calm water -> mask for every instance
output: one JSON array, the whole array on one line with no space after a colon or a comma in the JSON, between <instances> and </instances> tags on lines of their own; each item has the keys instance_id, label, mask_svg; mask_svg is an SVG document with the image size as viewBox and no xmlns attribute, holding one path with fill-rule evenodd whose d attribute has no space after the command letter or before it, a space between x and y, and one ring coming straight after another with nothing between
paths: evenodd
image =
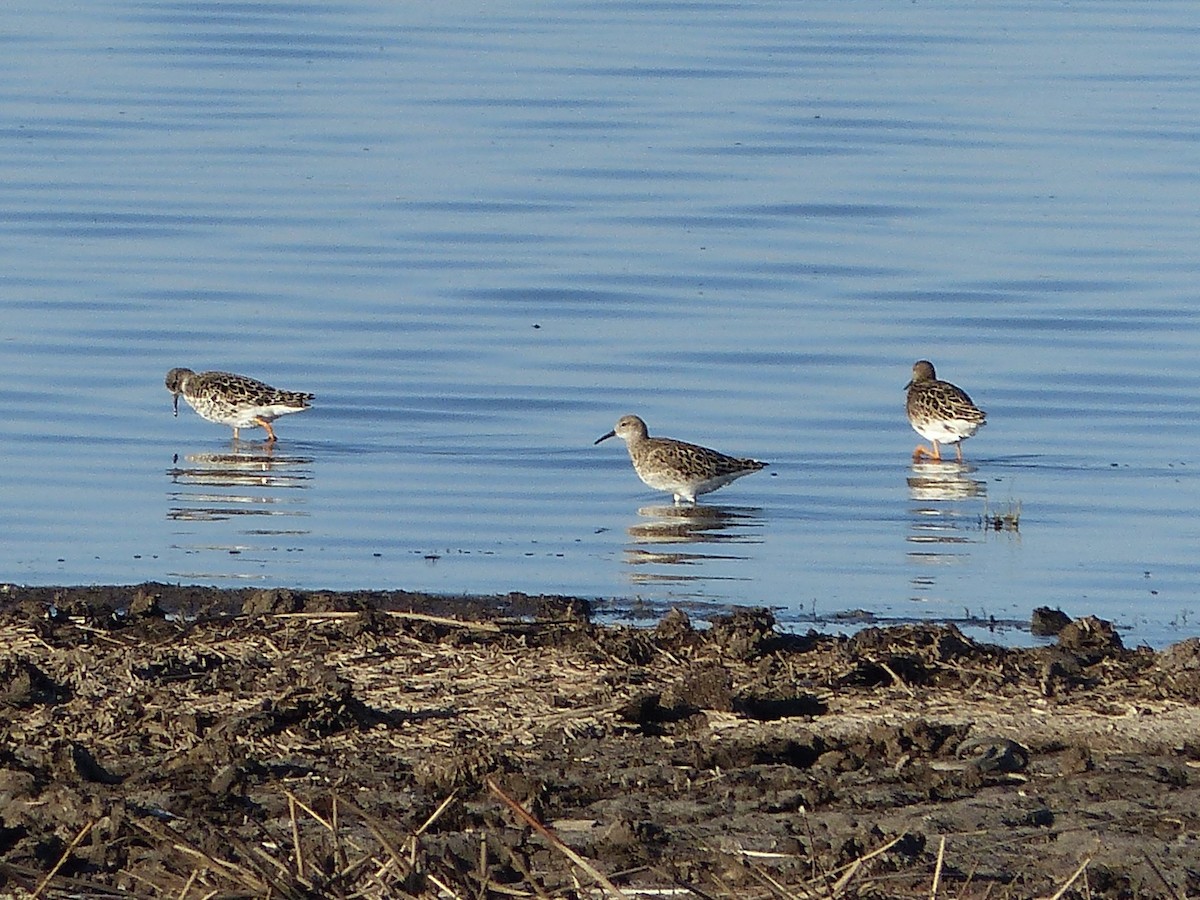
<instances>
[{"instance_id":1,"label":"calm water","mask_svg":"<svg viewBox=\"0 0 1200 900\"><path fill-rule=\"evenodd\" d=\"M611 614L737 603L774 605L788 622L860 609L882 617L1023 619L1039 604L1106 616L1155 646L1200 632L1200 371L1200 74L1195 66L1200 10L1194 3L646 3L328 3L16 2L6 7L0 57L0 580L39 584L164 581L467 592L559 592L601 598ZM591 443L630 411L661 433L770 461L772 466L681 512L639 483L619 442ZM278 422L279 444L241 443L185 408L174 420L162 377L175 365L229 369L319 395L314 410ZM920 356L969 391L991 421L965 448L967 465L913 466L902 389ZM1020 509L1019 532L988 530L983 517Z\"/></svg>"}]
</instances>

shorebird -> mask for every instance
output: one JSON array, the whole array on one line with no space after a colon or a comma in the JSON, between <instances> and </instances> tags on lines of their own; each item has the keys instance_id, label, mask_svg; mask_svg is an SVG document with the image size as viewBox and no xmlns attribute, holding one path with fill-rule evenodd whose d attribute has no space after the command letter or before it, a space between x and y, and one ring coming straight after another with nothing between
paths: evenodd
<instances>
[{"instance_id":1,"label":"shorebird","mask_svg":"<svg viewBox=\"0 0 1200 900\"><path fill-rule=\"evenodd\" d=\"M174 396L174 414L178 416L178 400L181 395L197 413L206 420L232 427L234 440L238 440L240 428L260 426L267 430L267 443L273 443L277 438L270 423L281 416L308 409L314 394L279 390L252 378L227 372L209 371L198 374L187 368L174 368L167 373L165 384Z\"/></svg>"},{"instance_id":2,"label":"shorebird","mask_svg":"<svg viewBox=\"0 0 1200 900\"><path fill-rule=\"evenodd\" d=\"M626 415L619 419L614 429L596 440L595 445L614 436L625 441L635 471L641 480L651 488L672 493L676 504L682 499L694 504L698 495L711 492L743 476L763 469L767 463L745 458L735 458L704 447L668 438L650 438L645 421L634 415Z\"/></svg>"},{"instance_id":3,"label":"shorebird","mask_svg":"<svg viewBox=\"0 0 1200 900\"><path fill-rule=\"evenodd\" d=\"M953 384L937 379L933 364L925 359L914 363L912 380L907 384L906 410L908 419L914 430L932 443L932 452L920 444L913 452L914 463L926 455L937 462L941 460L939 443L956 444L957 460L962 461L961 442L975 434L986 422L986 413L977 407L965 392Z\"/></svg>"}]
</instances>

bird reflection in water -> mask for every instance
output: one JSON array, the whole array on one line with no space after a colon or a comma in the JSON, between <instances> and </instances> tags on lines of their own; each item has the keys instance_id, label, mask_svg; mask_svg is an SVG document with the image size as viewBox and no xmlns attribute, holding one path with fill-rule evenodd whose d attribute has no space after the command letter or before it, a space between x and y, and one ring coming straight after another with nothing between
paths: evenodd
<instances>
[{"instance_id":1,"label":"bird reflection in water","mask_svg":"<svg viewBox=\"0 0 1200 900\"><path fill-rule=\"evenodd\" d=\"M986 482L972 477L978 469L969 464L950 461L913 463L907 481L911 499L916 502L952 501L986 497Z\"/></svg>"},{"instance_id":2,"label":"bird reflection in water","mask_svg":"<svg viewBox=\"0 0 1200 900\"><path fill-rule=\"evenodd\" d=\"M653 566L698 567L723 561L746 560L747 556L733 551L734 546L762 543L757 531L762 527L761 509L752 508L697 505L691 506L672 506L661 505L643 507L638 510L639 521L626 529L633 544L625 548L625 562L634 569L628 573L633 583L747 580L752 576L718 575L714 570L685 572L679 570L655 571ZM725 548L719 552L715 545Z\"/></svg>"},{"instance_id":3,"label":"bird reflection in water","mask_svg":"<svg viewBox=\"0 0 1200 900\"><path fill-rule=\"evenodd\" d=\"M979 541L979 501L985 501L987 494L986 482L976 477L976 466L949 460L914 462L906 479L911 503L908 542L917 546L907 552L908 561L921 567L921 572L910 580L910 584L915 593L913 599L929 599L936 585L935 574L939 567L954 563L965 550L964 546Z\"/></svg>"},{"instance_id":4,"label":"bird reflection in water","mask_svg":"<svg viewBox=\"0 0 1200 900\"><path fill-rule=\"evenodd\" d=\"M193 580L204 579L261 580L277 578L282 557L297 548L293 540L309 535L305 494L312 480L312 457L276 453L270 444L263 447L236 449L232 452L194 454L174 459L168 474L170 481L167 518L173 522L174 540L171 547L190 561L168 574L174 578Z\"/></svg>"},{"instance_id":5,"label":"bird reflection in water","mask_svg":"<svg viewBox=\"0 0 1200 900\"><path fill-rule=\"evenodd\" d=\"M188 455L182 461L176 456L168 473L170 479L168 519L187 521L220 521L242 516L306 516L299 507L304 503L303 495L297 492L307 489L312 477L312 457L275 453L271 444L264 447L218 453L201 453Z\"/></svg>"}]
</instances>

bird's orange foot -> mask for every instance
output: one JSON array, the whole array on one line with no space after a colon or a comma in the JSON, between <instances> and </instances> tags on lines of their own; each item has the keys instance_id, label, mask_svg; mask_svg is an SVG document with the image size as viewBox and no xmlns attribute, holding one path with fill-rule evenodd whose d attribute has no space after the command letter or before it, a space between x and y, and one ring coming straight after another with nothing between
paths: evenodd
<instances>
[{"instance_id":1,"label":"bird's orange foot","mask_svg":"<svg viewBox=\"0 0 1200 900\"><path fill-rule=\"evenodd\" d=\"M941 461L940 453L936 445L932 451L928 449L923 445L918 445L913 452L912 457L914 463L920 462L922 458L927 457L933 461Z\"/></svg>"},{"instance_id":2,"label":"bird's orange foot","mask_svg":"<svg viewBox=\"0 0 1200 900\"><path fill-rule=\"evenodd\" d=\"M258 417L255 422L266 430L268 436L266 441L273 444L276 440L276 436L269 421Z\"/></svg>"}]
</instances>

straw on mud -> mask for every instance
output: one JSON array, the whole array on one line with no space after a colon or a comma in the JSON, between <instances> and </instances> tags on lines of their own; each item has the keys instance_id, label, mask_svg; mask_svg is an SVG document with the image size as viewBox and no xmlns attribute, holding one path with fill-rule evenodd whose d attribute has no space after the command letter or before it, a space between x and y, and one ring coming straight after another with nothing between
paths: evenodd
<instances>
[{"instance_id":1,"label":"straw on mud","mask_svg":"<svg viewBox=\"0 0 1200 900\"><path fill-rule=\"evenodd\" d=\"M885 662L881 661L877 661L878 665L893 679L894 683L907 692L910 697L916 697L914 689L909 685Z\"/></svg>"},{"instance_id":2,"label":"straw on mud","mask_svg":"<svg viewBox=\"0 0 1200 900\"><path fill-rule=\"evenodd\" d=\"M821 871L821 883L817 883L817 888L824 887L827 896L840 896L863 867L870 860L890 850L905 837L901 834L869 853L865 853L857 859L828 872ZM829 876L840 871L843 875L833 884L829 884Z\"/></svg>"},{"instance_id":3,"label":"straw on mud","mask_svg":"<svg viewBox=\"0 0 1200 900\"><path fill-rule=\"evenodd\" d=\"M115 646L124 648L130 646L129 642L114 637L109 633L102 629L86 625L80 622L73 622L75 627L94 636L96 640L109 643Z\"/></svg>"},{"instance_id":4,"label":"straw on mud","mask_svg":"<svg viewBox=\"0 0 1200 900\"><path fill-rule=\"evenodd\" d=\"M449 886L437 878L431 873L426 873L425 877L441 891L446 895L456 900L461 900L460 895Z\"/></svg>"},{"instance_id":5,"label":"straw on mud","mask_svg":"<svg viewBox=\"0 0 1200 900\"><path fill-rule=\"evenodd\" d=\"M352 801L343 798L341 802L353 812L360 816L376 839L387 852L391 862L399 869L402 877L416 871L418 862L416 837L436 820L452 802L455 795L451 794L425 822L417 832L410 836L411 847L408 861L402 856L403 849L397 847L394 841L384 833L383 825ZM426 870L421 874L452 897L459 898L458 894L438 880L433 874ZM393 885L388 887L389 895L415 899L414 895L408 893ZM384 862L376 876L381 880L382 873L387 870L389 863Z\"/></svg>"},{"instance_id":6,"label":"straw on mud","mask_svg":"<svg viewBox=\"0 0 1200 900\"><path fill-rule=\"evenodd\" d=\"M272 856L260 847L247 845L235 837L228 838L234 846L238 847L248 860L258 857L277 869L282 882L260 867L259 871L266 880L271 888L286 896L288 893L287 888L291 879L290 872L284 863ZM314 891L314 883L298 874L294 880L307 891Z\"/></svg>"},{"instance_id":7,"label":"straw on mud","mask_svg":"<svg viewBox=\"0 0 1200 900\"><path fill-rule=\"evenodd\" d=\"M97 885L86 877L64 875L60 875L48 896L89 898L87 900L101 900L106 897L115 900L127 900L133 895L127 887L123 889L104 885ZM6 862L4 858L0 858L0 878L4 878L3 885L15 884L25 891L18 896L31 899L33 895L28 886L46 874L41 866L36 868ZM130 875L133 880L142 882L155 891L155 897L166 892L160 884L137 876L127 870L122 869L121 874ZM7 900L9 894L2 894Z\"/></svg>"},{"instance_id":8,"label":"straw on mud","mask_svg":"<svg viewBox=\"0 0 1200 900\"><path fill-rule=\"evenodd\" d=\"M145 885L152 890L154 896L167 895L171 889L166 883L155 880L128 868L121 868L120 874L141 885ZM131 888L127 888L121 893L126 896L134 895ZM91 884L86 885L88 891L94 892L99 889ZM200 877L201 870L194 867L193 872L196 877ZM168 873L158 873L160 878ZM173 881L178 884L178 875ZM97 898L103 894L95 894Z\"/></svg>"},{"instance_id":9,"label":"straw on mud","mask_svg":"<svg viewBox=\"0 0 1200 900\"><path fill-rule=\"evenodd\" d=\"M52 869L48 872L32 895L33 900L37 899L47 887L50 882L65 863L73 851L90 832L96 823L94 819L82 829L65 849Z\"/></svg>"},{"instance_id":10,"label":"straw on mud","mask_svg":"<svg viewBox=\"0 0 1200 900\"><path fill-rule=\"evenodd\" d=\"M491 622L461 620L452 618L412 612L392 611L382 611L391 617L471 630L499 633L505 629L502 625ZM326 611L319 612L275 613L272 618L280 619L322 620L339 619L353 619L362 615L358 611Z\"/></svg>"},{"instance_id":11,"label":"straw on mud","mask_svg":"<svg viewBox=\"0 0 1200 900\"><path fill-rule=\"evenodd\" d=\"M939 888L941 875L943 867L946 842L946 838L943 834L940 840L939 847L933 879L930 891L930 900L936 900Z\"/></svg>"},{"instance_id":12,"label":"straw on mud","mask_svg":"<svg viewBox=\"0 0 1200 900\"><path fill-rule=\"evenodd\" d=\"M342 841L338 820L339 798L336 793L330 795L331 816L327 819L320 815L310 806L286 789L284 793L288 800L292 815L292 824L293 840L297 848L298 875L302 875L302 857L300 853L300 840L295 815L295 807L298 807L309 815L312 819L331 833L334 843L334 857L339 870L335 873L337 878L348 880L353 872L372 859L367 857L352 864L348 860ZM450 797L433 816L425 822L417 833L429 827L432 821L447 807ZM415 868L415 850L411 864Z\"/></svg>"},{"instance_id":13,"label":"straw on mud","mask_svg":"<svg viewBox=\"0 0 1200 900\"><path fill-rule=\"evenodd\" d=\"M865 863L875 857L885 853L902 840L903 834L894 838L883 845L863 855L842 867L847 870L833 886L834 893L840 893L860 867ZM839 870L834 868L834 872Z\"/></svg>"},{"instance_id":14,"label":"straw on mud","mask_svg":"<svg viewBox=\"0 0 1200 900\"><path fill-rule=\"evenodd\" d=\"M296 814L296 802L294 797L289 792L288 797L289 809L297 878L303 878L303 856L300 839L299 830Z\"/></svg>"},{"instance_id":15,"label":"straw on mud","mask_svg":"<svg viewBox=\"0 0 1200 900\"><path fill-rule=\"evenodd\" d=\"M858 872L862 865L862 858L855 860L847 866L847 870L839 880L834 884L830 894L831 897L839 896L845 888Z\"/></svg>"},{"instance_id":16,"label":"straw on mud","mask_svg":"<svg viewBox=\"0 0 1200 900\"><path fill-rule=\"evenodd\" d=\"M499 787L493 778L489 777L486 782L490 790L498 797L524 821L556 849L574 863L614 896L620 898L626 898L625 894L587 860L565 844L544 825Z\"/></svg>"},{"instance_id":17,"label":"straw on mud","mask_svg":"<svg viewBox=\"0 0 1200 900\"><path fill-rule=\"evenodd\" d=\"M773 877L753 864L749 864L746 868L748 872L765 886L775 895L786 900L797 900L797 896L790 893ZM807 890L804 891L807 896L811 896Z\"/></svg>"},{"instance_id":18,"label":"straw on mud","mask_svg":"<svg viewBox=\"0 0 1200 900\"><path fill-rule=\"evenodd\" d=\"M433 824L455 800L457 796L457 791L453 791L447 796L439 806L413 833L414 838L418 837L430 828Z\"/></svg>"},{"instance_id":19,"label":"straw on mud","mask_svg":"<svg viewBox=\"0 0 1200 900\"><path fill-rule=\"evenodd\" d=\"M186 896L199 875L199 869L193 868L191 874L178 895L178 900L183 900Z\"/></svg>"},{"instance_id":20,"label":"straw on mud","mask_svg":"<svg viewBox=\"0 0 1200 900\"><path fill-rule=\"evenodd\" d=\"M1090 863L1091 859L1089 858L1084 860L1077 869L1071 876L1066 883L1062 885L1058 891L1047 900L1060 900L1071 886L1084 872Z\"/></svg>"},{"instance_id":21,"label":"straw on mud","mask_svg":"<svg viewBox=\"0 0 1200 900\"><path fill-rule=\"evenodd\" d=\"M163 833L144 822L133 820L132 824L177 851L202 860L212 869L218 872L222 872L228 877L238 880L251 892L261 894L269 887L268 883L259 878L256 874L237 864L216 858L201 850L184 843L180 835Z\"/></svg>"},{"instance_id":22,"label":"straw on mud","mask_svg":"<svg viewBox=\"0 0 1200 900\"><path fill-rule=\"evenodd\" d=\"M484 833L480 835L478 867L479 893L479 897L486 897L489 885L489 881L487 863L488 856L487 849L487 835Z\"/></svg>"},{"instance_id":23,"label":"straw on mud","mask_svg":"<svg viewBox=\"0 0 1200 900\"><path fill-rule=\"evenodd\" d=\"M671 879L677 886L704 900L717 900L714 896L687 882L677 876L673 876ZM655 870L661 872L660 870Z\"/></svg>"},{"instance_id":24,"label":"straw on mud","mask_svg":"<svg viewBox=\"0 0 1200 900\"><path fill-rule=\"evenodd\" d=\"M552 900L549 895L545 892L537 881L521 856L521 854L515 853L509 848L502 846L500 847L506 852L509 864L513 866L523 877L536 894L539 900Z\"/></svg>"},{"instance_id":25,"label":"straw on mud","mask_svg":"<svg viewBox=\"0 0 1200 900\"><path fill-rule=\"evenodd\" d=\"M1170 895L1173 900L1184 900L1167 880L1156 864L1146 852L1142 851L1143 858L1147 864L1158 878Z\"/></svg>"},{"instance_id":26,"label":"straw on mud","mask_svg":"<svg viewBox=\"0 0 1200 900\"><path fill-rule=\"evenodd\" d=\"M382 825L360 807L348 800L342 801L362 818L368 828L400 869L401 873L411 873L414 869L413 864L403 858L401 851L396 847L394 843L383 831Z\"/></svg>"},{"instance_id":27,"label":"straw on mud","mask_svg":"<svg viewBox=\"0 0 1200 900\"><path fill-rule=\"evenodd\" d=\"M285 790L283 792L288 799L290 808L292 812L293 825L295 821L295 807L298 806L312 818L316 822L332 833L335 831L335 824L327 820L320 815L302 800L289 791ZM336 802L333 808L336 815Z\"/></svg>"},{"instance_id":28,"label":"straw on mud","mask_svg":"<svg viewBox=\"0 0 1200 900\"><path fill-rule=\"evenodd\" d=\"M340 873L348 873L350 868L339 827L338 802L338 794L332 793L330 800L331 807L330 824L331 832L334 843L334 858L339 869Z\"/></svg>"},{"instance_id":29,"label":"straw on mud","mask_svg":"<svg viewBox=\"0 0 1200 900\"><path fill-rule=\"evenodd\" d=\"M826 890L830 890L829 880L828 876L818 865L816 849L817 845L816 838L812 829L812 825L807 808L802 808L802 818L809 842L810 854L810 871L814 880L819 874L825 883Z\"/></svg>"},{"instance_id":30,"label":"straw on mud","mask_svg":"<svg viewBox=\"0 0 1200 900\"><path fill-rule=\"evenodd\" d=\"M454 801L458 795L456 791L447 796L433 813L416 829L410 833L407 844L411 849L412 862L415 866L416 839L426 832ZM350 800L342 800L342 803L361 816L371 824L370 817L363 809ZM335 817L336 815L338 796L333 795Z\"/></svg>"}]
</instances>

